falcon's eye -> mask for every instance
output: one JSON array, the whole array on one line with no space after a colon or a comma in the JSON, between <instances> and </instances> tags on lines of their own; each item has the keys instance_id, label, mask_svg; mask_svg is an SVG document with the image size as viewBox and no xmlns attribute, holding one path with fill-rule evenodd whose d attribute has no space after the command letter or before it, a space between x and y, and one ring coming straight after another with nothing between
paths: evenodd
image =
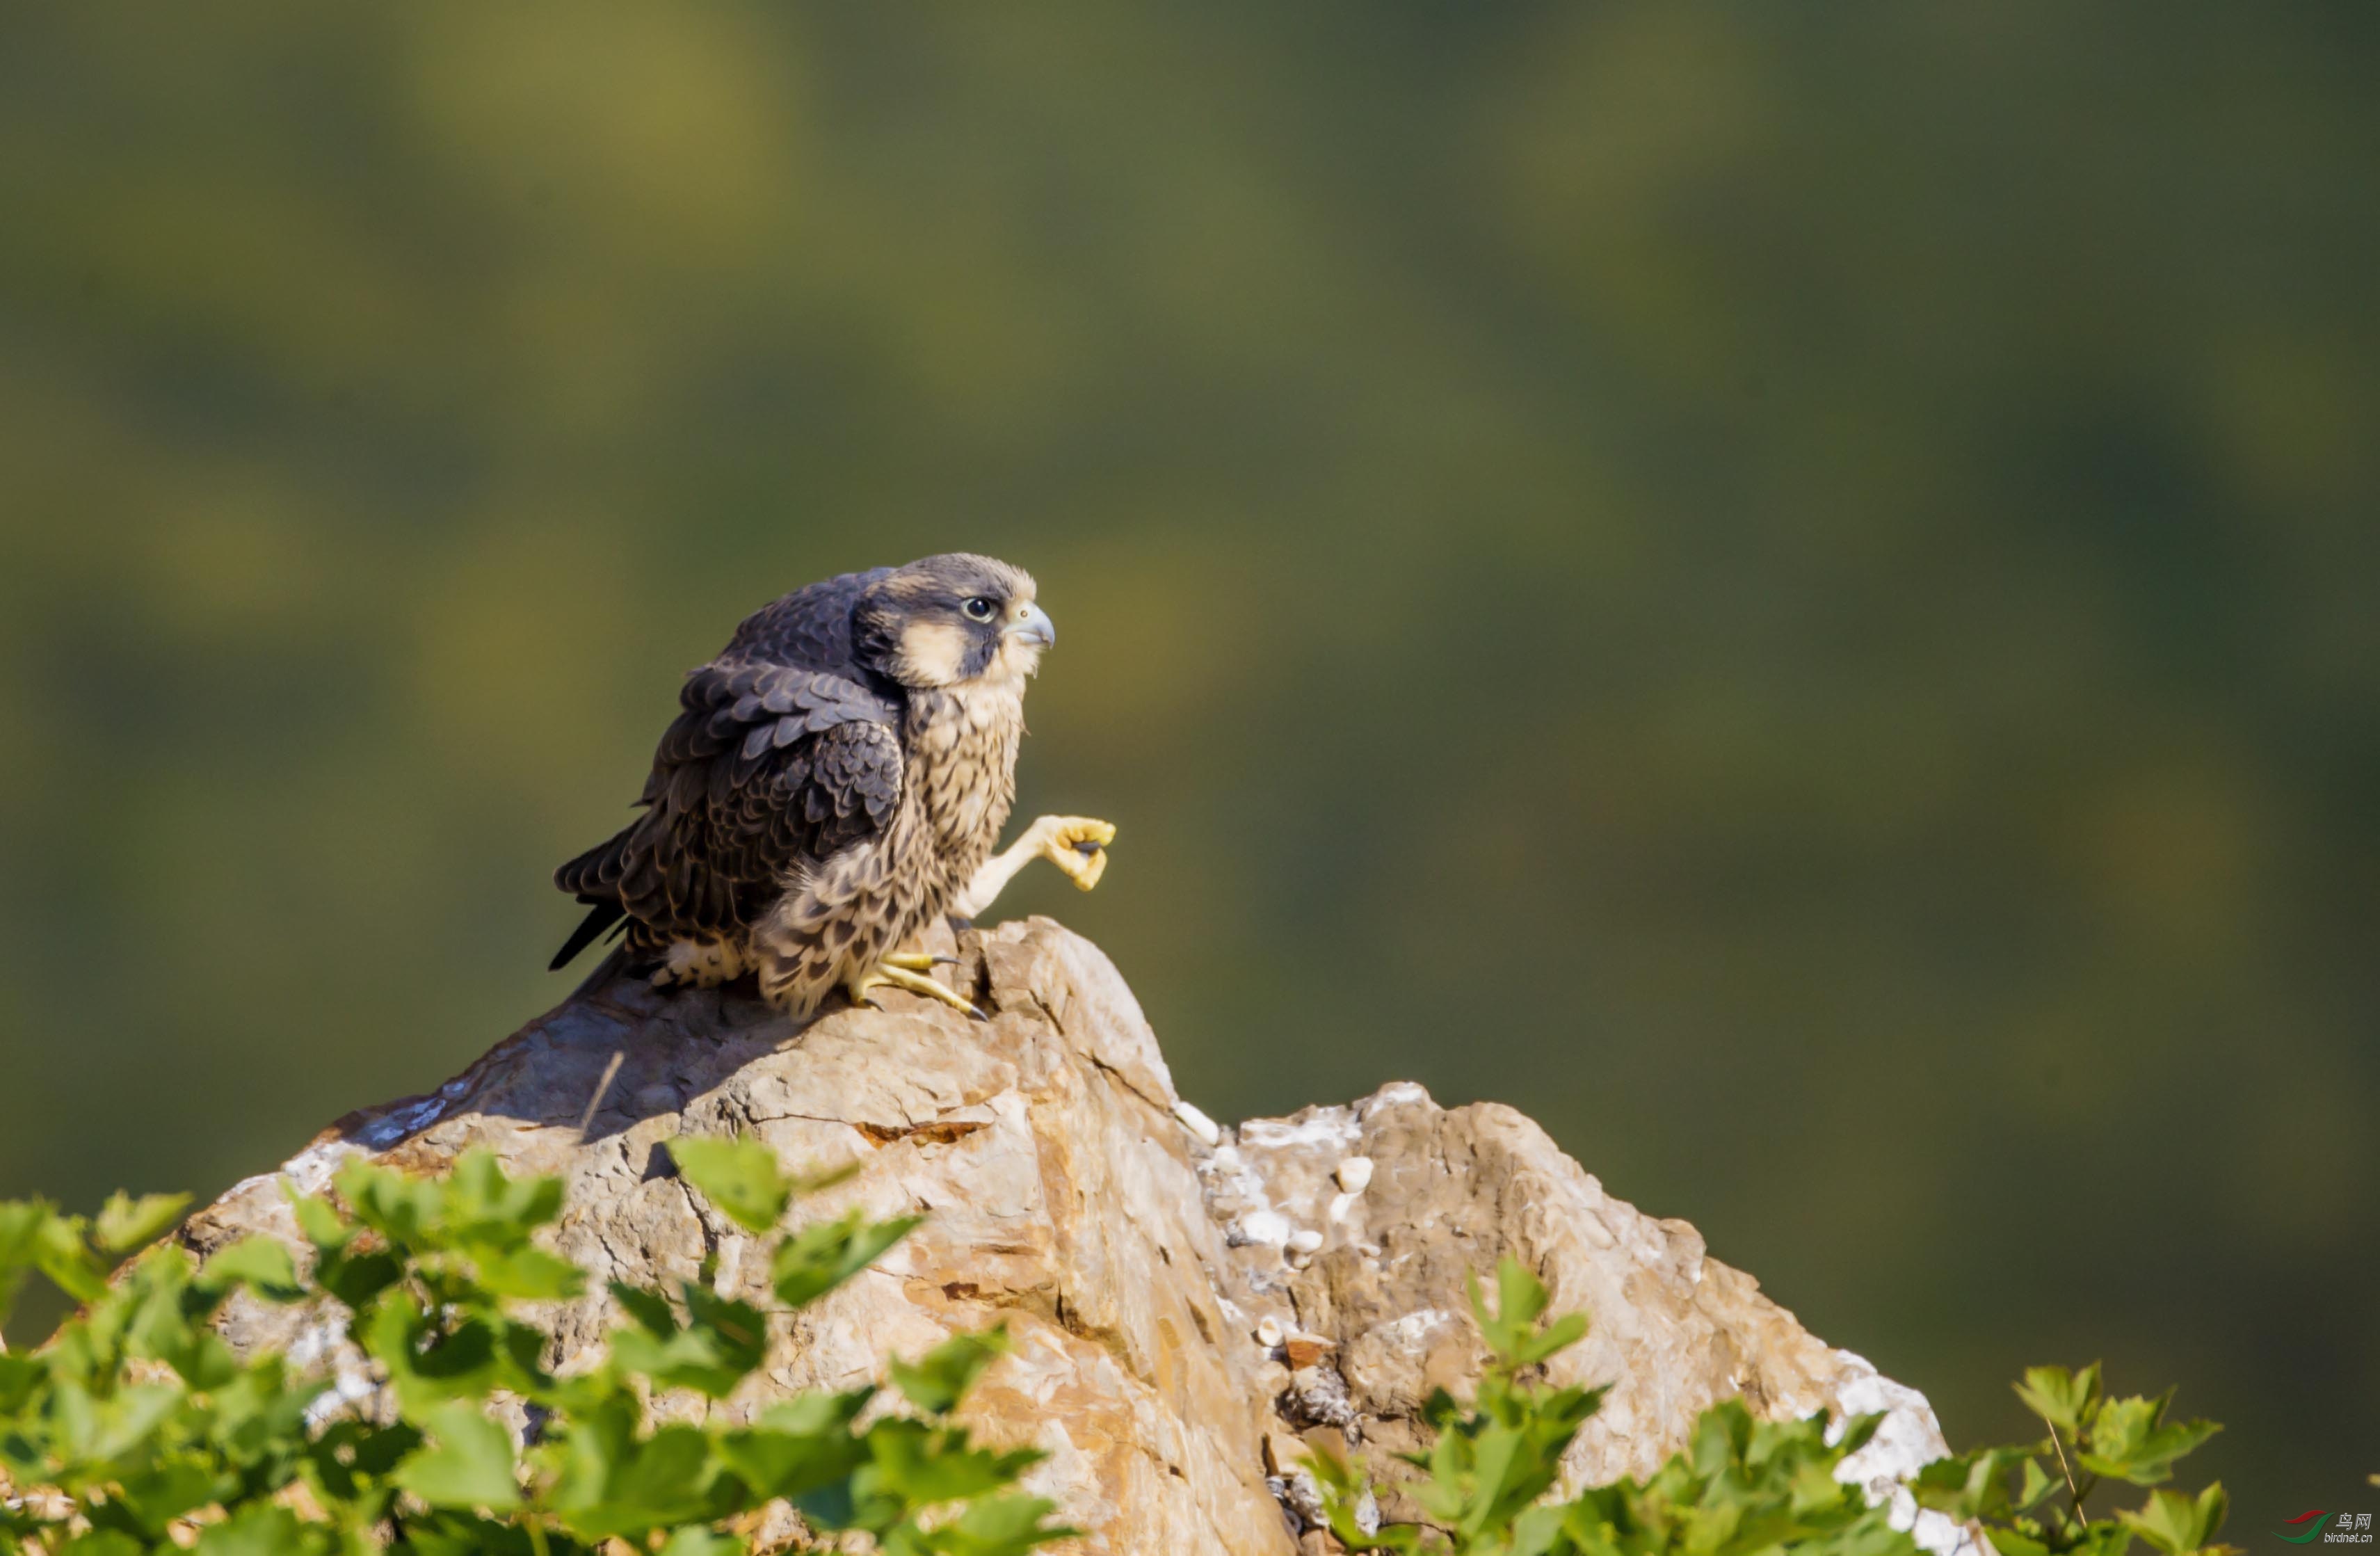
<instances>
[{"instance_id":1,"label":"falcon's eye","mask_svg":"<svg viewBox=\"0 0 2380 1556\"><path fill-rule=\"evenodd\" d=\"M963 605L964 613L970 618L979 622L988 622L996 615L997 606L993 601L986 597L974 597L966 600Z\"/></svg>"}]
</instances>

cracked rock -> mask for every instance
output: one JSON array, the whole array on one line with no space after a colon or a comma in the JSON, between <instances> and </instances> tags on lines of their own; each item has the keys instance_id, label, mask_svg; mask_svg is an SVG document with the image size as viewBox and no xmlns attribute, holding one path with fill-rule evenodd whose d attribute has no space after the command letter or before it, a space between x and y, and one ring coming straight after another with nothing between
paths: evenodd
<instances>
[{"instance_id":1,"label":"cracked rock","mask_svg":"<svg viewBox=\"0 0 2380 1556\"><path fill-rule=\"evenodd\" d=\"M1087 1533L1079 1550L1111 1556L1292 1556L1301 1546L1276 1497L1305 1498L1276 1461L1290 1437L1345 1445L1382 1483L1381 1517L1413 1517L1394 1453L1422 1445L1416 1413L1435 1388L1465 1393L1480 1360L1463 1278L1510 1252L1549 1283L1557 1309L1589 1312L1589 1339L1552 1364L1557 1380L1614 1385L1564 1464L1572 1485L1655 1468L1706 1405L1736 1392L1767 1416L1885 1407L1891 1416L1857 1471L1883 1497L1943 1445L1925 1401L1808 1334L1743 1274L1708 1258L1694 1230L1616 1201L1525 1117L1492 1103L1444 1111L1403 1082L1354 1104L1220 1128L1183 1103L1132 991L1099 950L1047 919L928 940L962 959L952 980L991 1014L989 1023L888 990L880 1010L834 1009L800 1029L737 990L661 994L631 979L597 979L436 1091L348 1114L275 1173L247 1180L189 1222L183 1235L201 1253L260 1231L303 1249L278 1180L318 1189L348 1153L434 1172L473 1144L492 1147L512 1172L561 1174L569 1193L554 1246L590 1270L589 1296L550 1309L558 1363L591 1354L615 1318L602 1282L682 1281L715 1255L722 1282L744 1295L766 1290L752 1240L698 1204L659 1148L679 1133L752 1131L800 1169L859 1163L857 1175L795 1206L796 1219L926 1212L927 1223L827 1300L775 1324L769 1364L722 1411L742 1418L798 1390L847 1387L956 1331L1008 1322L1014 1348L985 1376L967 1414L992 1441L1047 1450L1028 1482ZM222 1321L235 1346L285 1345L323 1368L354 1372L353 1347L321 1315L237 1300ZM1947 1551L1961 1532L1920 1527Z\"/></svg>"}]
</instances>

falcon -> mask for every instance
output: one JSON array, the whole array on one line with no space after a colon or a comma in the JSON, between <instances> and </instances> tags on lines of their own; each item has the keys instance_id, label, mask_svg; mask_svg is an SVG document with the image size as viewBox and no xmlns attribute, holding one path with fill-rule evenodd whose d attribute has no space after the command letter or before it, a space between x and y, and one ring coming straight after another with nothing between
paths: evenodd
<instances>
[{"instance_id":1,"label":"falcon","mask_svg":"<svg viewBox=\"0 0 2380 1556\"><path fill-rule=\"evenodd\" d=\"M1091 818L1042 816L997 857L991 851L1012 808L1026 686L1056 635L1029 573L988 556L953 553L825 580L788 594L743 621L720 656L688 674L678 715L661 739L634 823L557 870L555 883L589 909L552 965L558 970L609 930L623 932L625 962L661 987L719 985L750 972L771 1004L806 1018L838 987L856 1004L889 985L982 1015L932 975L935 959L902 948L941 914L978 915L1032 857L1048 857L1085 891L1101 877L1114 827Z\"/></svg>"}]
</instances>

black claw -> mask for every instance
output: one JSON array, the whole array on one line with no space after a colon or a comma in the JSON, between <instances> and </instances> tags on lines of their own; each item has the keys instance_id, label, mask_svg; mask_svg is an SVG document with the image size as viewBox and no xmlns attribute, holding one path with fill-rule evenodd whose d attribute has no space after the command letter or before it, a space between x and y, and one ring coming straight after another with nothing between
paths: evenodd
<instances>
[{"instance_id":1,"label":"black claw","mask_svg":"<svg viewBox=\"0 0 2380 1556\"><path fill-rule=\"evenodd\" d=\"M1104 845L1096 841L1087 840L1072 845L1074 850L1087 857L1094 857L1102 851Z\"/></svg>"}]
</instances>

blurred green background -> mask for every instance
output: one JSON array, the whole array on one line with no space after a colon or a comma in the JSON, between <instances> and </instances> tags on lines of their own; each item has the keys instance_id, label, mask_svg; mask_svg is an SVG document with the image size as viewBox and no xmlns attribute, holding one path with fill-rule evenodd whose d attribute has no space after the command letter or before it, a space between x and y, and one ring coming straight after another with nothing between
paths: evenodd
<instances>
[{"instance_id":1,"label":"blurred green background","mask_svg":"<svg viewBox=\"0 0 2380 1556\"><path fill-rule=\"evenodd\" d=\"M1057 912L1109 949L1148 1005L1185 1093L1226 1119L1353 1097L1393 1077L1523 1106L1623 1197L1694 1222L1818 1331L1931 1392L1955 1441L2024 1428L2004 1382L2026 1360L2089 1358L2231 1425L2204 1460L2234 1486L2240 1532L2351 1494L2380 1463L2380 1055L2374 1042L2380 767L2378 9L2368 6L1984 6L907 8L10 6L0 33L0 1194L227 1185L352 1106L432 1086L567 990L542 966L576 916L547 874L622 820L682 675L766 598L828 573L964 546L1032 567L1062 635L1033 699L1021 808L1099 813L1123 828L1108 884L1087 899L1038 869L1004 906Z\"/></svg>"}]
</instances>

